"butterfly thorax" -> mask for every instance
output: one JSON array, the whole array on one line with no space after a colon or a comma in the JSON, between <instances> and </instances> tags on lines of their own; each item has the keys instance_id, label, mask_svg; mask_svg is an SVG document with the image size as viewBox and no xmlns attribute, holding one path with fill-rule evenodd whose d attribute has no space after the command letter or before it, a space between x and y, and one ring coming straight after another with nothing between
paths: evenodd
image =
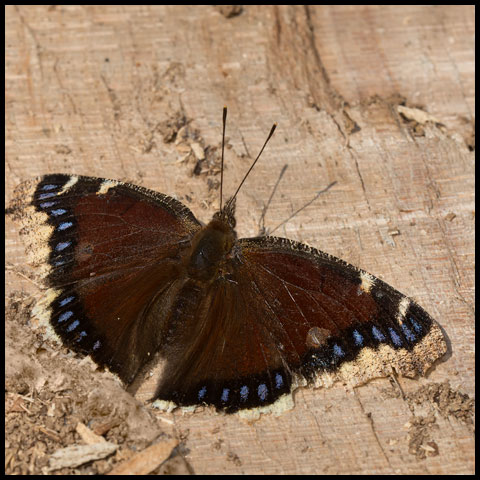
<instances>
[{"instance_id":1,"label":"butterfly thorax","mask_svg":"<svg viewBox=\"0 0 480 480\"><path fill-rule=\"evenodd\" d=\"M203 282L209 282L216 278L218 271L225 265L225 261L237 238L235 230L234 205L227 202L225 208L215 214L211 221L194 236L192 243L192 247L188 258L187 271L190 278Z\"/></svg>"}]
</instances>

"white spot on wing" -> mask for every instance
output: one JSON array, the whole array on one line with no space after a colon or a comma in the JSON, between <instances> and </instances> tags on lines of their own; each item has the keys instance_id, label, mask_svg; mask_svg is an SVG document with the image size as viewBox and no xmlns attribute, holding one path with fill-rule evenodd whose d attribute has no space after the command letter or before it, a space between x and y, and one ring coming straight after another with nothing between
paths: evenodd
<instances>
[{"instance_id":1,"label":"white spot on wing","mask_svg":"<svg viewBox=\"0 0 480 480\"><path fill-rule=\"evenodd\" d=\"M61 195L67 192L78 182L79 178L78 176L71 176L67 183L65 184L60 192L58 192L58 195Z\"/></svg>"},{"instance_id":2,"label":"white spot on wing","mask_svg":"<svg viewBox=\"0 0 480 480\"><path fill-rule=\"evenodd\" d=\"M375 282L375 277L366 272L360 272L360 277L361 281L360 290L364 292L365 293L370 293L371 289Z\"/></svg>"},{"instance_id":3,"label":"white spot on wing","mask_svg":"<svg viewBox=\"0 0 480 480\"><path fill-rule=\"evenodd\" d=\"M119 182L114 180L106 180L104 181L103 181L99 188L97 192L96 191L97 195L102 195L107 193L109 189L113 188L119 184Z\"/></svg>"},{"instance_id":4,"label":"white spot on wing","mask_svg":"<svg viewBox=\"0 0 480 480\"><path fill-rule=\"evenodd\" d=\"M411 302L409 298L405 297L403 297L399 304L398 309L397 316L397 320L401 326L406 313L409 307Z\"/></svg>"}]
</instances>

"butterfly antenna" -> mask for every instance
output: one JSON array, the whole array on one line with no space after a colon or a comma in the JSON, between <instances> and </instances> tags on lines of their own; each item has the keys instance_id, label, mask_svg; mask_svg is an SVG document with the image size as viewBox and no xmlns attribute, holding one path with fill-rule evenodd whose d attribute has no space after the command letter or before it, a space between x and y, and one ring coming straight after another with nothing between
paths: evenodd
<instances>
[{"instance_id":1,"label":"butterfly antenna","mask_svg":"<svg viewBox=\"0 0 480 480\"><path fill-rule=\"evenodd\" d=\"M267 210L268 210L274 195L286 170L288 168L288 164L285 164L282 169L277 180L275 185L267 202L264 206L259 222L259 232L260 232L258 236L266 235L265 222L265 218Z\"/></svg>"},{"instance_id":2,"label":"butterfly antenna","mask_svg":"<svg viewBox=\"0 0 480 480\"><path fill-rule=\"evenodd\" d=\"M231 204L235 199L240 189L253 168L259 159L268 142L273 135L274 132L278 124L274 123L266 140L258 155L255 160L250 167L237 189L234 195L229 199L228 204Z\"/></svg>"},{"instance_id":3,"label":"butterfly antenna","mask_svg":"<svg viewBox=\"0 0 480 480\"><path fill-rule=\"evenodd\" d=\"M223 189L223 184L224 162L224 152L225 138L226 122L227 112L227 108L225 105L223 108L223 122L222 143L221 164L221 172L220 193L220 210L222 209Z\"/></svg>"},{"instance_id":4,"label":"butterfly antenna","mask_svg":"<svg viewBox=\"0 0 480 480\"><path fill-rule=\"evenodd\" d=\"M272 235L272 233L288 222L290 220L304 209L310 205L318 199L321 195L322 194L326 192L337 183L337 181L333 181L325 188L317 192L317 193L313 199L312 199L300 208L293 213L285 220L279 224L272 230L268 232L268 235Z\"/></svg>"}]
</instances>

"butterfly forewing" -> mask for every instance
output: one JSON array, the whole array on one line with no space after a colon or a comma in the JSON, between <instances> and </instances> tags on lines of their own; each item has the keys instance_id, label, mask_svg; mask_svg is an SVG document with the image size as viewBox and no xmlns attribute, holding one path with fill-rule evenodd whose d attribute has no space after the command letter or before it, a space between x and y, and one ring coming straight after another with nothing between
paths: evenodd
<instances>
[{"instance_id":1,"label":"butterfly forewing","mask_svg":"<svg viewBox=\"0 0 480 480\"><path fill-rule=\"evenodd\" d=\"M100 365L108 367L129 383L139 369L158 348L163 330L160 304L168 309L168 301L161 301L161 296L171 291L178 276L178 258L190 245L190 240L200 225L188 208L172 198L137 186L100 178L62 175L47 175L41 178L19 185L11 212L20 219L33 263L44 265L45 282L50 288L42 307L46 311L57 334L73 349L90 354Z\"/></svg>"}]
</instances>

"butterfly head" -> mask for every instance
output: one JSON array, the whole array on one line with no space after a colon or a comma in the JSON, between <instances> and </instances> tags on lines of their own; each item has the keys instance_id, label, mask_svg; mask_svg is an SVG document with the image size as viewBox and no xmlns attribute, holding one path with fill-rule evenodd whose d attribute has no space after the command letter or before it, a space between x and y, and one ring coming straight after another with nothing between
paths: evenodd
<instances>
[{"instance_id":1,"label":"butterfly head","mask_svg":"<svg viewBox=\"0 0 480 480\"><path fill-rule=\"evenodd\" d=\"M214 214L213 220L219 221L234 230L236 225L235 212L235 198L230 198L225 204L225 206L219 211Z\"/></svg>"}]
</instances>

